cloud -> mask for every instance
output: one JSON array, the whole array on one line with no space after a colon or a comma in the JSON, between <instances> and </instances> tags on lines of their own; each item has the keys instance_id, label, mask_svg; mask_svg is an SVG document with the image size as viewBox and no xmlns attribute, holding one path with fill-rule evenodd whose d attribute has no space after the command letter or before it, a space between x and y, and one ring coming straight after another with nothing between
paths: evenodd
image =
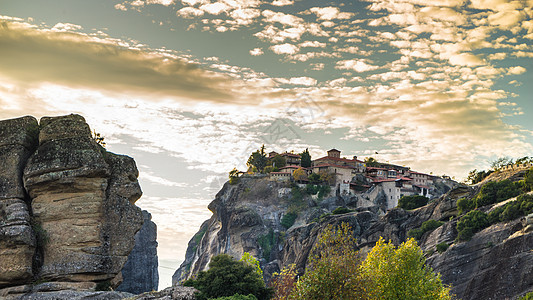
<instances>
[{"instance_id":1,"label":"cloud","mask_svg":"<svg viewBox=\"0 0 533 300\"><path fill-rule=\"evenodd\" d=\"M275 6L283 6L292 5L294 4L294 0L274 0L271 4Z\"/></svg>"},{"instance_id":2,"label":"cloud","mask_svg":"<svg viewBox=\"0 0 533 300\"><path fill-rule=\"evenodd\" d=\"M334 67L338 69L351 70L358 72L365 72L378 69L379 67L368 64L366 60L362 59L355 59L353 60L346 60L338 61L336 67Z\"/></svg>"},{"instance_id":3,"label":"cloud","mask_svg":"<svg viewBox=\"0 0 533 300\"><path fill-rule=\"evenodd\" d=\"M192 7L184 7L176 12L177 16L185 18L192 18L204 15L204 11L203 10Z\"/></svg>"},{"instance_id":4,"label":"cloud","mask_svg":"<svg viewBox=\"0 0 533 300\"><path fill-rule=\"evenodd\" d=\"M449 60L452 65L471 66L478 66L483 64L484 63L482 59L473 54L467 53L462 53L458 54L455 54L450 57Z\"/></svg>"},{"instance_id":5,"label":"cloud","mask_svg":"<svg viewBox=\"0 0 533 300\"><path fill-rule=\"evenodd\" d=\"M289 83L294 85L298 85L311 86L316 85L317 81L316 79L308 77L292 77L294 78L290 78Z\"/></svg>"},{"instance_id":6,"label":"cloud","mask_svg":"<svg viewBox=\"0 0 533 300\"><path fill-rule=\"evenodd\" d=\"M249 51L249 53L253 56L258 56L264 54L263 50L260 48L255 48Z\"/></svg>"},{"instance_id":7,"label":"cloud","mask_svg":"<svg viewBox=\"0 0 533 300\"><path fill-rule=\"evenodd\" d=\"M315 14L316 15L318 19L323 20L344 19L349 19L356 14L352 13L346 12L340 12L340 9L337 7L333 7L329 6L331 7L313 7L309 9L310 12Z\"/></svg>"},{"instance_id":8,"label":"cloud","mask_svg":"<svg viewBox=\"0 0 533 300\"><path fill-rule=\"evenodd\" d=\"M326 47L326 43L324 43L316 41L306 41L304 42L299 44L299 47L313 47L322 48Z\"/></svg>"},{"instance_id":9,"label":"cloud","mask_svg":"<svg viewBox=\"0 0 533 300\"><path fill-rule=\"evenodd\" d=\"M520 66L516 66L514 67L510 67L508 71L508 74L511 75L518 75L522 74L526 72L526 68Z\"/></svg>"},{"instance_id":10,"label":"cloud","mask_svg":"<svg viewBox=\"0 0 533 300\"><path fill-rule=\"evenodd\" d=\"M214 15L218 15L228 10L229 8L229 6L222 2L217 2L213 3L205 4L199 7L202 10L209 13Z\"/></svg>"},{"instance_id":11,"label":"cloud","mask_svg":"<svg viewBox=\"0 0 533 300\"><path fill-rule=\"evenodd\" d=\"M285 44L274 45L269 48L275 53L280 55L283 54L294 54L299 51L299 48L296 46L292 44L285 43Z\"/></svg>"},{"instance_id":12,"label":"cloud","mask_svg":"<svg viewBox=\"0 0 533 300\"><path fill-rule=\"evenodd\" d=\"M38 84L50 82L72 87L77 87L114 92L141 93L147 95L164 95L179 97L188 97L194 99L216 99L229 102L232 98L227 92L227 86L230 80L221 75L208 71L177 56L150 50L142 50L129 46L122 41L110 39L102 39L76 33L33 28L24 23L5 23L0 29L0 75L6 76L25 84Z\"/></svg>"}]
</instances>

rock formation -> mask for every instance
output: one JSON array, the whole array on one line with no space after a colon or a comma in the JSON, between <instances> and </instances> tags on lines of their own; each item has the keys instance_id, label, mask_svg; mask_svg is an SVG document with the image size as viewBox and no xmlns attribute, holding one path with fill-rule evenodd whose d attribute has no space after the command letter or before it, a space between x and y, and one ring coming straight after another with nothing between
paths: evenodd
<instances>
[{"instance_id":1,"label":"rock formation","mask_svg":"<svg viewBox=\"0 0 533 300\"><path fill-rule=\"evenodd\" d=\"M79 114L59 117L43 117L38 125L36 118L29 117L0 121L0 226L0 289L0 297L36 291L35 282L50 282L39 287L40 291L67 290L88 290L119 285L120 272L134 244L134 236L143 223L141 210L133 204L142 195L137 181L138 171L132 158L108 152L92 138L90 128Z\"/></svg>"},{"instance_id":2,"label":"rock formation","mask_svg":"<svg viewBox=\"0 0 533 300\"><path fill-rule=\"evenodd\" d=\"M158 268L157 245L157 227L155 223L151 221L151 214L144 210L142 212L144 220L142 228L135 235L135 245L129 256L127 261L122 270L123 283L115 290L138 294L153 291L157 291L159 279Z\"/></svg>"},{"instance_id":3,"label":"rock formation","mask_svg":"<svg viewBox=\"0 0 533 300\"><path fill-rule=\"evenodd\" d=\"M408 231L421 226L423 222L431 219L442 221L443 225L432 231L425 233L419 240L420 247L426 253L427 264L442 275L443 283L452 285L452 291L459 299L515 299L533 289L533 216L504 223L497 223L477 233L470 241L456 242L457 232L455 228L458 219L457 200L462 197L473 197L481 187L457 186L444 195L425 206L411 211L395 208L383 213L379 192L373 200L365 196L349 197L334 196L322 200L305 197L299 203L298 218L290 228L284 228L280 223L290 206L294 211L295 197L282 196L286 191L281 183L269 182L261 178L241 178L241 183L234 185L226 184L208 207L214 214L190 241L185 260L173 277L173 283L176 284L205 269L211 257L220 253L227 253L238 258L247 251L260 260L267 281L274 272L294 262L301 273L305 270L308 256L320 233L327 224L350 223L361 252L366 253L372 248L381 236L397 245L406 240ZM352 212L332 215L331 210L340 206L351 208ZM441 254L435 249L440 242L452 245ZM524 172L508 174L505 178L520 179Z\"/></svg>"}]
</instances>

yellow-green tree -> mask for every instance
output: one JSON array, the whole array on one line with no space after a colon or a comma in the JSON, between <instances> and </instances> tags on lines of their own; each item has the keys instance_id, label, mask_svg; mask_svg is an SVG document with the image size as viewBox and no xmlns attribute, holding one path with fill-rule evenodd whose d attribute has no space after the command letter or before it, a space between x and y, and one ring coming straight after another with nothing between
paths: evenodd
<instances>
[{"instance_id":1,"label":"yellow-green tree","mask_svg":"<svg viewBox=\"0 0 533 300\"><path fill-rule=\"evenodd\" d=\"M256 272L259 276L263 277L263 272L261 268L258 260L249 253L248 252L244 252L240 260L246 264L255 268Z\"/></svg>"},{"instance_id":2,"label":"yellow-green tree","mask_svg":"<svg viewBox=\"0 0 533 300\"><path fill-rule=\"evenodd\" d=\"M429 300L442 299L451 299L450 290L441 283L440 274L435 274L430 267L425 265L425 259L421 250L414 239L409 239L396 248L391 242L387 243L381 237L376 245L368 255L360 267L362 277L366 279L368 283L369 292L373 295L373 299L400 300L418 300L425 299Z\"/></svg>"},{"instance_id":3,"label":"yellow-green tree","mask_svg":"<svg viewBox=\"0 0 533 300\"><path fill-rule=\"evenodd\" d=\"M361 261L360 257L356 248L356 241L353 236L353 232L348 224L342 223L338 228L328 225L320 235L318 241L313 248L310 257L310 261L305 273L298 281L295 288L288 299L308 300L337 299L368 299L369 295L365 290L365 285L359 271L358 267Z\"/></svg>"},{"instance_id":4,"label":"yellow-green tree","mask_svg":"<svg viewBox=\"0 0 533 300\"><path fill-rule=\"evenodd\" d=\"M285 267L278 273L277 272L273 274L273 278L271 282L271 286L274 291L274 297L270 300L285 300L289 298L295 286L296 282L297 275L296 268L295 264L290 264L289 266Z\"/></svg>"},{"instance_id":5,"label":"yellow-green tree","mask_svg":"<svg viewBox=\"0 0 533 300\"><path fill-rule=\"evenodd\" d=\"M297 168L293 173L294 180L298 181L299 182L304 181L302 180L307 180L307 173L301 168Z\"/></svg>"}]
</instances>

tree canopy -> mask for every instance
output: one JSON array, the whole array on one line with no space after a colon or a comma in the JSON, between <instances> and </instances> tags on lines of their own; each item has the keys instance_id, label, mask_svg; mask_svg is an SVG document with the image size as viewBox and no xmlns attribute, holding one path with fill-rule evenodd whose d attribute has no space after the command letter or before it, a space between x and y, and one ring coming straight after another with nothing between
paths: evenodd
<instances>
[{"instance_id":1,"label":"tree canopy","mask_svg":"<svg viewBox=\"0 0 533 300\"><path fill-rule=\"evenodd\" d=\"M184 282L184 286L191 286L201 291L195 296L200 300L204 300L212 298L233 296L237 294L244 295L252 294L259 300L266 300L270 298L271 293L271 289L266 287L262 277L257 272L256 266L252 266L242 261L238 261L226 254L221 254L212 258L209 264L209 270L199 272L196 279L190 279Z\"/></svg>"},{"instance_id":2,"label":"tree canopy","mask_svg":"<svg viewBox=\"0 0 533 300\"><path fill-rule=\"evenodd\" d=\"M247 162L248 167L254 167L256 168L258 172L263 172L264 169L267 164L267 159L265 151L265 147L263 144L262 147L256 151L252 153Z\"/></svg>"},{"instance_id":3,"label":"tree canopy","mask_svg":"<svg viewBox=\"0 0 533 300\"><path fill-rule=\"evenodd\" d=\"M301 166L304 167L311 167L311 162L312 162L310 153L309 152L308 148L307 148L300 154L301 158Z\"/></svg>"},{"instance_id":4,"label":"tree canopy","mask_svg":"<svg viewBox=\"0 0 533 300\"><path fill-rule=\"evenodd\" d=\"M307 180L307 174L301 167L299 168L293 172L293 176L296 181L300 182L306 180Z\"/></svg>"},{"instance_id":5,"label":"tree canopy","mask_svg":"<svg viewBox=\"0 0 533 300\"><path fill-rule=\"evenodd\" d=\"M369 157L365 158L364 162L367 167L379 167L380 165L378 161L372 157Z\"/></svg>"}]
</instances>

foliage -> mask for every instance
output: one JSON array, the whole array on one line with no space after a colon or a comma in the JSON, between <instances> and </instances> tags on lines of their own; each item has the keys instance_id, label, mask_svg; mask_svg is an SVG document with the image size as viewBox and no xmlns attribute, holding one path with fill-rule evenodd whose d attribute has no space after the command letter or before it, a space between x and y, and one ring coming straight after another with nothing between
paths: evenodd
<instances>
[{"instance_id":1,"label":"foliage","mask_svg":"<svg viewBox=\"0 0 533 300\"><path fill-rule=\"evenodd\" d=\"M308 184L307 183L305 192L309 195L314 195L318 193L319 191L319 186L314 184Z\"/></svg>"},{"instance_id":2,"label":"foliage","mask_svg":"<svg viewBox=\"0 0 533 300\"><path fill-rule=\"evenodd\" d=\"M321 181L329 185L334 185L336 180L335 174L328 172L324 170L322 170L318 172L318 176L319 175Z\"/></svg>"},{"instance_id":3,"label":"foliage","mask_svg":"<svg viewBox=\"0 0 533 300\"><path fill-rule=\"evenodd\" d=\"M474 209L475 209L476 204L475 201L467 198L461 198L457 200L457 205L459 212L459 214L463 214Z\"/></svg>"},{"instance_id":4,"label":"foliage","mask_svg":"<svg viewBox=\"0 0 533 300\"><path fill-rule=\"evenodd\" d=\"M480 207L491 204L500 202L519 195L522 191L521 188L521 184L518 182L513 182L508 179L497 182L495 181L486 184L482 187L480 192L475 198L476 207Z\"/></svg>"},{"instance_id":5,"label":"foliage","mask_svg":"<svg viewBox=\"0 0 533 300\"><path fill-rule=\"evenodd\" d=\"M106 147L106 142L104 141L104 137L99 133L97 133L94 129L93 132L93 136L92 134L93 139L96 143L104 148Z\"/></svg>"},{"instance_id":6,"label":"foliage","mask_svg":"<svg viewBox=\"0 0 533 300\"><path fill-rule=\"evenodd\" d=\"M255 270L259 276L263 277L263 272L257 259L253 257L250 253L246 252L244 252L240 260L241 261L245 263L247 265L251 266L255 268Z\"/></svg>"},{"instance_id":7,"label":"foliage","mask_svg":"<svg viewBox=\"0 0 533 300\"><path fill-rule=\"evenodd\" d=\"M331 192L331 187L328 185L321 185L320 187L319 185L318 198L319 200L323 199L323 197Z\"/></svg>"},{"instance_id":8,"label":"foliage","mask_svg":"<svg viewBox=\"0 0 533 300\"><path fill-rule=\"evenodd\" d=\"M469 212L465 215L461 217L456 226L458 233L457 239L460 241L464 241L468 240L477 232L481 230L490 225L487 214L478 210L474 210Z\"/></svg>"},{"instance_id":9,"label":"foliage","mask_svg":"<svg viewBox=\"0 0 533 300\"><path fill-rule=\"evenodd\" d=\"M258 150L252 153L247 162L248 167L254 167L256 168L258 172L263 172L263 170L267 164L267 159L265 151L265 147L263 144L262 147Z\"/></svg>"},{"instance_id":10,"label":"foliage","mask_svg":"<svg viewBox=\"0 0 533 300\"><path fill-rule=\"evenodd\" d=\"M479 183L480 182L494 172L493 170L485 171L486 170L478 171L475 169L471 171L470 171L467 178L466 179L466 183L473 184Z\"/></svg>"},{"instance_id":11,"label":"foliage","mask_svg":"<svg viewBox=\"0 0 533 300\"><path fill-rule=\"evenodd\" d=\"M276 240L276 236L272 228L271 228L267 234L259 236L257 239L257 241L259 245L263 252L263 258L269 261L274 244L275 246Z\"/></svg>"},{"instance_id":12,"label":"foliage","mask_svg":"<svg viewBox=\"0 0 533 300\"><path fill-rule=\"evenodd\" d=\"M97 283L95 287L95 291L111 291L113 290L111 285L111 281L109 280L105 280Z\"/></svg>"},{"instance_id":13,"label":"foliage","mask_svg":"<svg viewBox=\"0 0 533 300\"><path fill-rule=\"evenodd\" d=\"M490 224L509 221L513 220L521 216L524 216L533 213L533 195L524 194L519 196L516 200L505 204L492 210L488 215L488 219Z\"/></svg>"},{"instance_id":14,"label":"foliage","mask_svg":"<svg viewBox=\"0 0 533 300\"><path fill-rule=\"evenodd\" d=\"M491 162L491 169L495 171L497 171L506 166L513 163L513 161L511 158L507 157L501 157Z\"/></svg>"},{"instance_id":15,"label":"foliage","mask_svg":"<svg viewBox=\"0 0 533 300\"><path fill-rule=\"evenodd\" d=\"M273 167L278 168L278 169L283 167L286 166L286 159L280 155L278 154L277 153L274 157L270 158L268 164Z\"/></svg>"},{"instance_id":16,"label":"foliage","mask_svg":"<svg viewBox=\"0 0 533 300\"><path fill-rule=\"evenodd\" d=\"M523 186L526 191L530 191L533 190L533 168L529 168L525 173L524 177Z\"/></svg>"},{"instance_id":17,"label":"foliage","mask_svg":"<svg viewBox=\"0 0 533 300\"><path fill-rule=\"evenodd\" d=\"M533 292L530 292L520 298L519 300L533 300Z\"/></svg>"},{"instance_id":18,"label":"foliage","mask_svg":"<svg viewBox=\"0 0 533 300\"><path fill-rule=\"evenodd\" d=\"M414 238L418 240L422 237L424 233L432 231L444 224L443 222L431 219L422 223L421 227L420 228L412 229L407 232L408 236Z\"/></svg>"},{"instance_id":19,"label":"foliage","mask_svg":"<svg viewBox=\"0 0 533 300\"><path fill-rule=\"evenodd\" d=\"M316 174L318 173L313 173L308 176L309 183L310 182L312 184L319 184L321 182L320 175Z\"/></svg>"},{"instance_id":20,"label":"foliage","mask_svg":"<svg viewBox=\"0 0 533 300\"><path fill-rule=\"evenodd\" d=\"M274 295L272 300L287 300L295 286L296 282L297 273L295 264L288 265L290 266L285 267L278 273L274 273L271 285L274 291Z\"/></svg>"},{"instance_id":21,"label":"foliage","mask_svg":"<svg viewBox=\"0 0 533 300\"><path fill-rule=\"evenodd\" d=\"M440 278L440 274L435 274L430 267L426 267L424 255L414 239L409 239L396 248L391 242L385 243L382 237L368 255L366 259L361 266L362 275L370 281L370 293L374 299L437 299L451 299L449 288L443 285Z\"/></svg>"},{"instance_id":22,"label":"foliage","mask_svg":"<svg viewBox=\"0 0 533 300\"><path fill-rule=\"evenodd\" d=\"M408 210L414 209L417 208L424 206L428 203L429 199L427 197L419 195L411 195L409 196L404 196L399 199L398 203L398 207Z\"/></svg>"},{"instance_id":23,"label":"foliage","mask_svg":"<svg viewBox=\"0 0 533 300\"><path fill-rule=\"evenodd\" d=\"M256 298L253 294L250 294L246 296L240 294L236 294L232 296L220 297L212 299L214 300L257 300L257 296Z\"/></svg>"},{"instance_id":24,"label":"foliage","mask_svg":"<svg viewBox=\"0 0 533 300\"><path fill-rule=\"evenodd\" d=\"M301 157L301 166L304 167L311 167L311 156L307 147L300 155Z\"/></svg>"},{"instance_id":25,"label":"foliage","mask_svg":"<svg viewBox=\"0 0 533 300\"><path fill-rule=\"evenodd\" d=\"M184 282L184 286L191 286L199 290L196 296L197 299L202 300L219 297L230 296L237 294L245 295L252 294L260 300L264 300L269 299L272 290L266 287L262 278L257 272L255 268L241 261L237 261L227 254L221 254L212 258L209 264L209 270L199 272L196 279L190 279Z\"/></svg>"},{"instance_id":26,"label":"foliage","mask_svg":"<svg viewBox=\"0 0 533 300\"><path fill-rule=\"evenodd\" d=\"M297 182L301 182L307 180L307 173L302 168L298 168L293 172L293 176L294 178Z\"/></svg>"},{"instance_id":27,"label":"foliage","mask_svg":"<svg viewBox=\"0 0 533 300\"><path fill-rule=\"evenodd\" d=\"M380 163L372 157L368 157L366 158L365 158L364 162L367 168L368 167L379 167L380 165Z\"/></svg>"},{"instance_id":28,"label":"foliage","mask_svg":"<svg viewBox=\"0 0 533 300\"><path fill-rule=\"evenodd\" d=\"M48 244L49 240L49 235L47 231L42 227L41 223L37 222L34 218L31 221L31 226L33 231L36 238L36 247L38 248L42 248L46 246Z\"/></svg>"},{"instance_id":29,"label":"foliage","mask_svg":"<svg viewBox=\"0 0 533 300\"><path fill-rule=\"evenodd\" d=\"M233 185L238 183L240 179L238 175L239 173L239 172L235 167L233 170L229 172L229 183Z\"/></svg>"},{"instance_id":30,"label":"foliage","mask_svg":"<svg viewBox=\"0 0 533 300\"><path fill-rule=\"evenodd\" d=\"M280 223L283 226L287 229L291 227L294 223L298 215L296 212L287 212L282 218Z\"/></svg>"},{"instance_id":31,"label":"foliage","mask_svg":"<svg viewBox=\"0 0 533 300\"><path fill-rule=\"evenodd\" d=\"M332 211L332 214L336 215L341 214L343 214L352 212L354 211L345 207L338 207Z\"/></svg>"},{"instance_id":32,"label":"foliage","mask_svg":"<svg viewBox=\"0 0 533 300\"><path fill-rule=\"evenodd\" d=\"M444 253L449 247L449 246L446 242L442 242L436 245L436 250L440 253Z\"/></svg>"},{"instance_id":33,"label":"foliage","mask_svg":"<svg viewBox=\"0 0 533 300\"><path fill-rule=\"evenodd\" d=\"M309 266L304 274L298 281L289 299L305 299L303 300L315 299L319 300L326 299L366 299L368 295L365 290L365 286L358 270L361 259L356 248L356 241L353 236L353 232L348 224L342 223L338 228L328 225L319 236L318 241L313 248L309 260Z\"/></svg>"}]
</instances>

